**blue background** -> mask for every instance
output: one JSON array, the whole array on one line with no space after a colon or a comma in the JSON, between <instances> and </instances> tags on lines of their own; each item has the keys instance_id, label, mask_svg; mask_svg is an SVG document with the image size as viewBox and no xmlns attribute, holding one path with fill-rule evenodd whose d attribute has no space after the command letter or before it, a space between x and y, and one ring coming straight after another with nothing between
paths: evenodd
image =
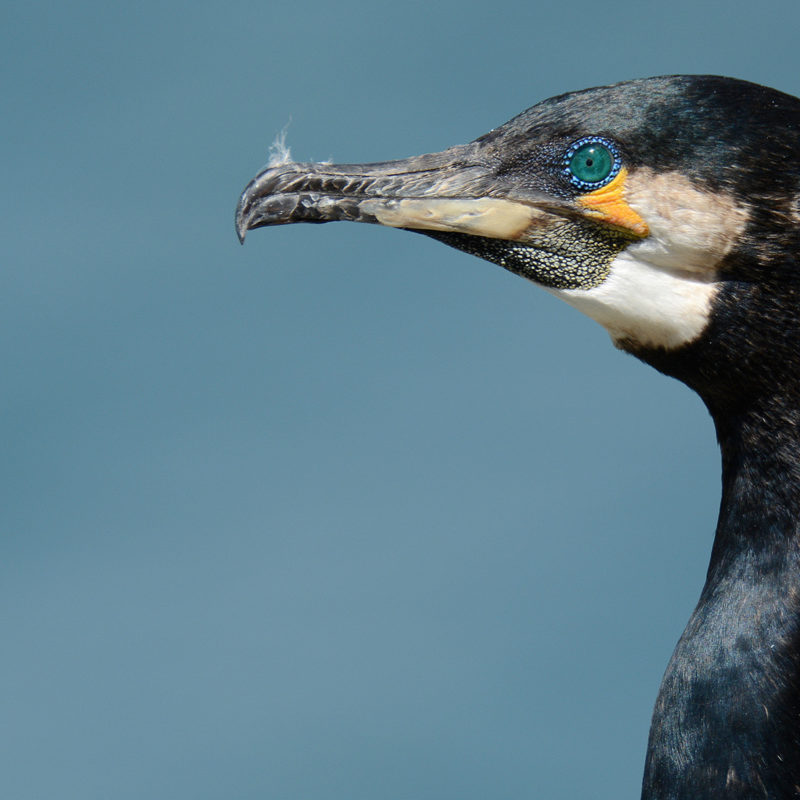
<instances>
[{"instance_id":1,"label":"blue background","mask_svg":"<svg viewBox=\"0 0 800 800\"><path fill-rule=\"evenodd\" d=\"M688 390L613 349L603 329L518 277L426 239L369 225L297 226L254 232L242 249L233 234L233 211L239 192L265 161L273 136L286 125L295 158L361 161L401 157L468 141L552 94L635 77L676 72L725 73L800 94L797 58L798 3L595 2L281 3L77 3L6 3L0 29L3 159L0 218L0 472L0 795L16 799L245 798L427 800L638 797L650 714L664 666L701 589L718 505L718 460L712 426L702 405Z\"/></svg>"}]
</instances>

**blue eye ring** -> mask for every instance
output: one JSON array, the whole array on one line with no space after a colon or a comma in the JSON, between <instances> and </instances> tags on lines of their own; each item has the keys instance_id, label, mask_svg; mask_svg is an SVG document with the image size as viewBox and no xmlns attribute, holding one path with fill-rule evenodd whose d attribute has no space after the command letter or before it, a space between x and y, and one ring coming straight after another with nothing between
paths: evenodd
<instances>
[{"instance_id":1,"label":"blue eye ring","mask_svg":"<svg viewBox=\"0 0 800 800\"><path fill-rule=\"evenodd\" d=\"M622 167L621 158L617 146L609 139L599 136L589 136L580 139L572 143L565 153L563 159L563 173L573 186L585 191L590 191L606 185L616 177ZM606 150L611 160L610 171L600 179L595 181L584 180L574 174L572 161L578 151L590 145L598 145Z\"/></svg>"}]
</instances>

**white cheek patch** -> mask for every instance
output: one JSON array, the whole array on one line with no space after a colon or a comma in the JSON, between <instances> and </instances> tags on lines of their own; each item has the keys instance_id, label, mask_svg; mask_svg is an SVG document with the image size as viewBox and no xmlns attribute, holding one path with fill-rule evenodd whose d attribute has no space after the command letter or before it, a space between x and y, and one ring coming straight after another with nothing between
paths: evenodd
<instances>
[{"instance_id":1,"label":"white cheek patch","mask_svg":"<svg viewBox=\"0 0 800 800\"><path fill-rule=\"evenodd\" d=\"M698 188L686 177L677 172L657 173L648 168L641 168L632 173L626 183L625 201L646 220L650 235L636 245L639 260L669 269L709 276L742 236L750 216L749 209L725 192L713 192Z\"/></svg>"},{"instance_id":2,"label":"white cheek patch","mask_svg":"<svg viewBox=\"0 0 800 800\"><path fill-rule=\"evenodd\" d=\"M615 343L631 341L643 346L674 349L699 337L707 325L710 317L712 301L717 289L717 283L688 272L680 273L667 270L637 259L634 246L618 255L612 263L609 275L603 283L592 289L549 290L556 295L605 327Z\"/></svg>"},{"instance_id":3,"label":"white cheek patch","mask_svg":"<svg viewBox=\"0 0 800 800\"><path fill-rule=\"evenodd\" d=\"M695 340L703 333L710 319L712 302L718 287L717 267L744 233L750 212L727 193L702 190L680 173L656 173L645 167L630 174L626 184L625 200L646 222L650 232L647 237L629 246L614 259L607 278L596 288L552 291L558 296L604 326L616 343L632 342L642 346L674 349Z\"/></svg>"}]
</instances>

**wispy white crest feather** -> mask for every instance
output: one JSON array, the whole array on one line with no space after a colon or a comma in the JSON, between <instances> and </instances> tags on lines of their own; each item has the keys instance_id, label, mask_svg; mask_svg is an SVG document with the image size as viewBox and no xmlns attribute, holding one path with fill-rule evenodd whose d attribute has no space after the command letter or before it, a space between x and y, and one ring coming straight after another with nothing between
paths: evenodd
<instances>
[{"instance_id":1,"label":"wispy white crest feather","mask_svg":"<svg viewBox=\"0 0 800 800\"><path fill-rule=\"evenodd\" d=\"M291 119L276 136L269 149L269 156L267 166L271 168L292 162L290 149L286 143L286 137L288 128L291 123Z\"/></svg>"}]
</instances>

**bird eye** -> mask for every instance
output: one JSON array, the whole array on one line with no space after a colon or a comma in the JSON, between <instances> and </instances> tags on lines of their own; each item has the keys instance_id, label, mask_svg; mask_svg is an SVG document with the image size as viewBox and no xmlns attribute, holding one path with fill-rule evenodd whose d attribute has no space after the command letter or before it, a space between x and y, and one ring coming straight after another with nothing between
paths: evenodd
<instances>
[{"instance_id":1,"label":"bird eye","mask_svg":"<svg viewBox=\"0 0 800 800\"><path fill-rule=\"evenodd\" d=\"M587 137L574 142L567 151L564 157L564 170L571 183L581 189L596 189L610 182L617 174L621 166L618 150L612 142L602 137Z\"/></svg>"}]
</instances>

